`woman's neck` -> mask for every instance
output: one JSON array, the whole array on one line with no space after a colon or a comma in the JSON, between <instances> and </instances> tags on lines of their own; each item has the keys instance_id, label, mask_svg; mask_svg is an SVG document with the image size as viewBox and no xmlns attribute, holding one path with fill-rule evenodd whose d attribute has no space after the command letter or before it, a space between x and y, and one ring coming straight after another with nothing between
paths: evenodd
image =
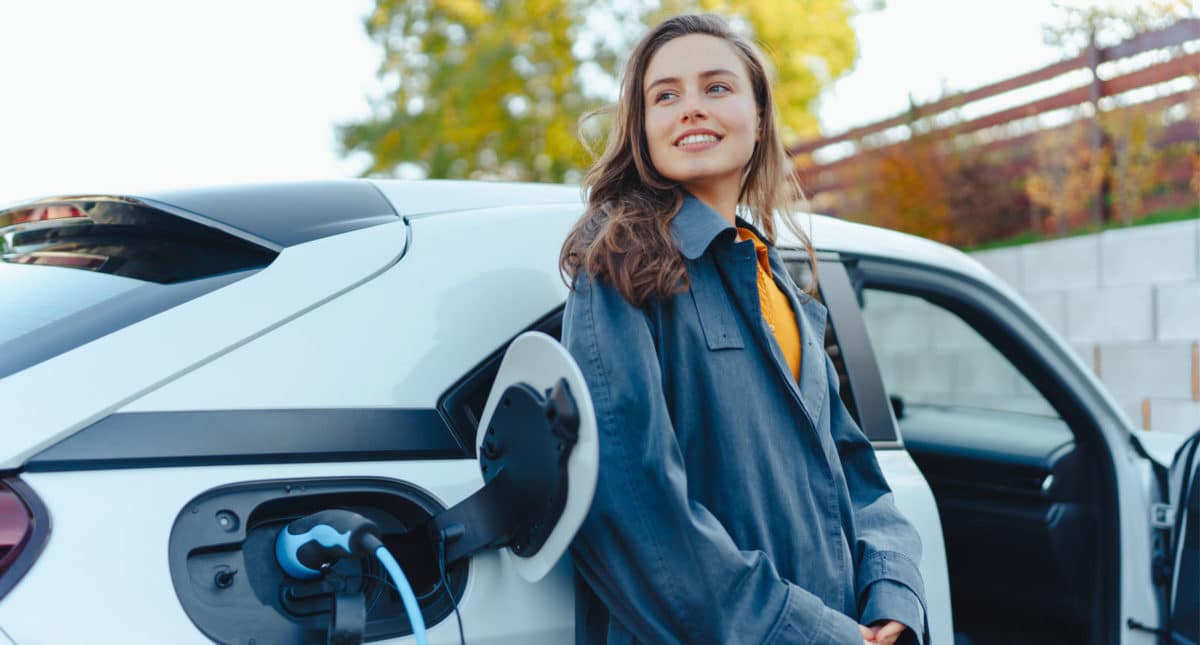
<instances>
[{"instance_id":1,"label":"woman's neck","mask_svg":"<svg viewBox=\"0 0 1200 645\"><path fill-rule=\"evenodd\" d=\"M731 188L727 186L720 185L715 182L706 182L701 184L691 185L685 185L686 190L695 197L718 213L732 225L736 225L735 218L738 199L738 186Z\"/></svg>"}]
</instances>

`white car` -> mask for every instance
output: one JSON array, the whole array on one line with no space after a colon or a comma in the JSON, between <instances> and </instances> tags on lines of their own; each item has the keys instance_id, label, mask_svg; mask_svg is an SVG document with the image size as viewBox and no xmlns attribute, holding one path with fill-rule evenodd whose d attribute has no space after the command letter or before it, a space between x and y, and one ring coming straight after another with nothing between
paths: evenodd
<instances>
[{"instance_id":1,"label":"white car","mask_svg":"<svg viewBox=\"0 0 1200 645\"><path fill-rule=\"evenodd\" d=\"M567 462L545 460L539 438L509 450L526 488L521 501L480 470L495 448L476 449L481 419L490 419L498 396L528 382L532 409L555 403L537 397L571 369L515 350L508 358L525 369L496 377L510 341L531 329L557 337L567 290L556 268L560 244L584 207L577 187L440 181L353 180L47 199L0 210L0 643L186 642L275 643L413 639L402 599L373 559L339 560L314 581L285 576L273 551L281 528L297 518L328 508L350 509L375 521L415 590L431 643L459 643L458 606L467 643L566 643L574 637L573 577L569 559L560 557L579 521L594 470L582 438ZM831 314L827 345L840 371L848 407L872 440L899 507L919 529L933 643L1158 643L1169 626L1179 643L1197 642L1197 465L1177 463L1172 480L1148 455L1168 462L1186 436L1135 432L1096 378L1015 293L968 256L924 239L820 216L801 217L818 251L820 293ZM440 560L429 526L445 526L450 516L475 543ZM808 268L793 239L779 243L801 280ZM575 387L572 400L586 419L587 393ZM530 504L530 490L545 490L544 505Z\"/></svg>"}]
</instances>

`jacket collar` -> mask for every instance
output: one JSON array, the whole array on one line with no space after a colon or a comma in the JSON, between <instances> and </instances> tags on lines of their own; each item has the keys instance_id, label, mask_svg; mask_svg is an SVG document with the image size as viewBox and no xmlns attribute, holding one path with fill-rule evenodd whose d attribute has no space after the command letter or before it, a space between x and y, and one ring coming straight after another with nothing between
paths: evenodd
<instances>
[{"instance_id":1,"label":"jacket collar","mask_svg":"<svg viewBox=\"0 0 1200 645\"><path fill-rule=\"evenodd\" d=\"M717 237L725 231L733 232L734 227L712 208L684 190L684 197L682 206L671 222L672 234L679 249L685 258L694 260L700 257Z\"/></svg>"},{"instance_id":2,"label":"jacket collar","mask_svg":"<svg viewBox=\"0 0 1200 645\"><path fill-rule=\"evenodd\" d=\"M678 248L687 259L694 260L700 257L720 234L727 230L733 231L734 227L727 222L722 216L704 202L683 190L684 199L680 210L671 222L671 229ZM767 239L757 227L738 216L736 220L736 226L749 229L764 243Z\"/></svg>"}]
</instances>

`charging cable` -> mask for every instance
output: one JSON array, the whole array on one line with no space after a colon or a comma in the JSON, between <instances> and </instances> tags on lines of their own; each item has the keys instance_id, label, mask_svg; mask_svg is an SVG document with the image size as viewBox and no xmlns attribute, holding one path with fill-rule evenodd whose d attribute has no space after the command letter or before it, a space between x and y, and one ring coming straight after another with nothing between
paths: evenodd
<instances>
[{"instance_id":1,"label":"charging cable","mask_svg":"<svg viewBox=\"0 0 1200 645\"><path fill-rule=\"evenodd\" d=\"M280 532L276 541L276 558L284 572L296 579L312 579L320 577L327 568L339 560L351 557L375 557L389 574L402 600L418 645L427 645L426 629L421 611L415 595L402 569L380 538L380 530L374 522L356 513L336 509L322 511L293 521Z\"/></svg>"},{"instance_id":2,"label":"charging cable","mask_svg":"<svg viewBox=\"0 0 1200 645\"><path fill-rule=\"evenodd\" d=\"M441 530L438 537L438 567L441 586L451 601L456 618L460 639L460 645L465 645L465 638L462 620L457 601L450 587L447 577L445 550L447 540L452 539L458 539L463 533L461 525L454 525Z\"/></svg>"},{"instance_id":3,"label":"charging cable","mask_svg":"<svg viewBox=\"0 0 1200 645\"><path fill-rule=\"evenodd\" d=\"M390 575L400 595L411 623L418 645L427 645L426 636L426 630L420 608L414 593L401 567L384 545L381 543L374 551L375 555Z\"/></svg>"}]
</instances>

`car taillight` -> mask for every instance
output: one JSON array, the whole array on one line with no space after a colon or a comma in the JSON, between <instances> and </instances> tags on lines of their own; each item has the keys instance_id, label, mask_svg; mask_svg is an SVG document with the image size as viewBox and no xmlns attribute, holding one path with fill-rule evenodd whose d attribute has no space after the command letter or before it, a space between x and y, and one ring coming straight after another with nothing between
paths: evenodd
<instances>
[{"instance_id":1,"label":"car taillight","mask_svg":"<svg viewBox=\"0 0 1200 645\"><path fill-rule=\"evenodd\" d=\"M0 597L4 596L30 568L44 546L49 533L49 517L40 500L24 482L15 478L0 479Z\"/></svg>"},{"instance_id":2,"label":"car taillight","mask_svg":"<svg viewBox=\"0 0 1200 645\"><path fill-rule=\"evenodd\" d=\"M62 219L87 218L86 214L76 206L68 203L60 204L43 204L13 212L11 224L15 224Z\"/></svg>"},{"instance_id":3,"label":"car taillight","mask_svg":"<svg viewBox=\"0 0 1200 645\"><path fill-rule=\"evenodd\" d=\"M0 489L0 572L4 569L6 564L19 552L19 546L31 535L32 519L27 509L15 493L6 488Z\"/></svg>"}]
</instances>

